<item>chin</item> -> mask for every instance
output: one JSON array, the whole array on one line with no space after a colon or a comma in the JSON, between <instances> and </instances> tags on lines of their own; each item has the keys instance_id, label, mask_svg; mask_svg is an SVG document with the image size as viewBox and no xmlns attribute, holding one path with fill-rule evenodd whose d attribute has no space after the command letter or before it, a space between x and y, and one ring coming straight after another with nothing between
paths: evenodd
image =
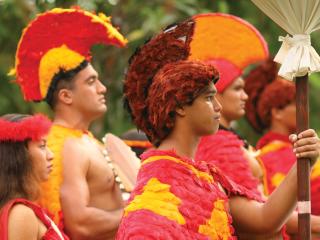
<instances>
[{"instance_id":1,"label":"chin","mask_svg":"<svg viewBox=\"0 0 320 240\"><path fill-rule=\"evenodd\" d=\"M96 113L100 115L101 115L107 112L107 106L105 106L107 105L103 106L96 110L98 111Z\"/></svg>"},{"instance_id":2,"label":"chin","mask_svg":"<svg viewBox=\"0 0 320 240\"><path fill-rule=\"evenodd\" d=\"M217 133L217 132L219 128L218 124L217 126L215 126L211 129L202 134L202 136L207 136Z\"/></svg>"}]
</instances>

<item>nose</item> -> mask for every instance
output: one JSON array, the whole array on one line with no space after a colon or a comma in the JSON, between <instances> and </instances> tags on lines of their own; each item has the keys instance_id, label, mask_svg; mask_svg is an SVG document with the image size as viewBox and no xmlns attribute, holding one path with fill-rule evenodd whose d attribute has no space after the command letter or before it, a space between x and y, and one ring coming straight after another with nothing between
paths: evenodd
<instances>
[{"instance_id":1,"label":"nose","mask_svg":"<svg viewBox=\"0 0 320 240\"><path fill-rule=\"evenodd\" d=\"M52 151L47 147L47 159L48 161L52 161L54 157L54 155Z\"/></svg>"},{"instance_id":2,"label":"nose","mask_svg":"<svg viewBox=\"0 0 320 240\"><path fill-rule=\"evenodd\" d=\"M245 101L249 98L248 97L247 93L243 90L242 89L241 99Z\"/></svg>"},{"instance_id":3,"label":"nose","mask_svg":"<svg viewBox=\"0 0 320 240\"><path fill-rule=\"evenodd\" d=\"M215 99L214 97L214 111L216 112L220 112L222 110L222 106L216 97Z\"/></svg>"},{"instance_id":4,"label":"nose","mask_svg":"<svg viewBox=\"0 0 320 240\"><path fill-rule=\"evenodd\" d=\"M104 94L107 92L107 89L105 85L104 85L99 79L97 88L99 93Z\"/></svg>"}]
</instances>

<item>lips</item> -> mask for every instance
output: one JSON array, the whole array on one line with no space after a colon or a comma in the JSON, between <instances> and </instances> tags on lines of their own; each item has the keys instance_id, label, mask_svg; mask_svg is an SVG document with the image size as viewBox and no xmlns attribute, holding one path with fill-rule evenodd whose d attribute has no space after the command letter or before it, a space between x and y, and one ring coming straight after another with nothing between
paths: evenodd
<instances>
[{"instance_id":1,"label":"lips","mask_svg":"<svg viewBox=\"0 0 320 240\"><path fill-rule=\"evenodd\" d=\"M47 168L50 174L51 170L52 172L53 166L52 164L47 167Z\"/></svg>"}]
</instances>

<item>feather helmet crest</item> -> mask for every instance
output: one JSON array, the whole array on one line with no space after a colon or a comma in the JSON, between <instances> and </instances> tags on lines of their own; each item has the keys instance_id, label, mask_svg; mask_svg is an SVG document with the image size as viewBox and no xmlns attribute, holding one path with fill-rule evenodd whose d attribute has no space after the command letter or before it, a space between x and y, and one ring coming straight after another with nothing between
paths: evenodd
<instances>
[{"instance_id":1,"label":"feather helmet crest","mask_svg":"<svg viewBox=\"0 0 320 240\"><path fill-rule=\"evenodd\" d=\"M250 64L260 61L265 60L269 55L267 44L263 37L255 27L246 21L238 17L229 14L217 13L210 13L206 14L200 14L193 16L196 26L190 46L191 49L189 59L198 59L214 65L218 70L220 74L220 78L216 85L217 90L221 92L228 86L238 77L242 75L242 70Z\"/></svg>"},{"instance_id":2,"label":"feather helmet crest","mask_svg":"<svg viewBox=\"0 0 320 240\"><path fill-rule=\"evenodd\" d=\"M103 14L96 15L87 11L79 9L66 9L56 8L39 15L25 28L19 42L16 54L15 70L10 73L15 73L17 77L16 81L20 86L26 101L40 101L46 98L47 93L53 78L60 70L67 71L74 69L82 62L90 58L90 50L91 46L98 43L114 45L120 47L125 46L127 41L112 25L110 19Z\"/></svg>"}]
</instances>

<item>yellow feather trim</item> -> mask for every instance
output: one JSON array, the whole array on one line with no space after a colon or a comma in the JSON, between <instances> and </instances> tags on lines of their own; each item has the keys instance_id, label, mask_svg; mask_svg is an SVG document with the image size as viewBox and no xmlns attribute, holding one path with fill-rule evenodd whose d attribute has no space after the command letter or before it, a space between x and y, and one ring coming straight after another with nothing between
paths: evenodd
<instances>
[{"instance_id":1,"label":"yellow feather trim","mask_svg":"<svg viewBox=\"0 0 320 240\"><path fill-rule=\"evenodd\" d=\"M271 181L271 182L274 187L278 187L284 179L286 175L285 175L281 173L277 173L273 175Z\"/></svg>"},{"instance_id":2,"label":"yellow feather trim","mask_svg":"<svg viewBox=\"0 0 320 240\"><path fill-rule=\"evenodd\" d=\"M179 205L181 204L181 200L172 193L170 191L170 185L161 183L158 179L152 177L144 187L141 195L136 195L135 197L125 209L124 217L128 215L128 213L143 209L151 211L158 215L163 216L182 225L185 224L185 220L183 216L179 211Z\"/></svg>"},{"instance_id":3,"label":"yellow feather trim","mask_svg":"<svg viewBox=\"0 0 320 240\"><path fill-rule=\"evenodd\" d=\"M160 160L167 160L175 162L180 164L186 167L192 171L197 177L206 181L210 183L213 183L214 181L213 177L210 175L208 173L197 170L196 168L189 164L177 158L170 156L153 156L148 158L144 161L143 161L142 165L155 161Z\"/></svg>"},{"instance_id":4,"label":"yellow feather trim","mask_svg":"<svg viewBox=\"0 0 320 240\"><path fill-rule=\"evenodd\" d=\"M70 49L65 45L60 46L62 47L54 48L50 49L47 53L45 53L40 62L39 70L40 88L41 95L44 99L46 97L48 89L53 78L61 69L68 71L76 68L79 64L85 60L84 56L83 56L76 52ZM63 59L63 61L60 60Z\"/></svg>"},{"instance_id":5,"label":"yellow feather trim","mask_svg":"<svg viewBox=\"0 0 320 240\"><path fill-rule=\"evenodd\" d=\"M209 237L211 239L216 239L227 240L230 238L231 234L229 223L229 219L227 213L224 200L216 200L218 201L214 202L214 207L212 212L211 217L204 225L200 225L199 228L198 232L204 235Z\"/></svg>"},{"instance_id":6,"label":"yellow feather trim","mask_svg":"<svg viewBox=\"0 0 320 240\"><path fill-rule=\"evenodd\" d=\"M318 159L316 163L313 167L311 174L311 180L312 180L320 176L320 159Z\"/></svg>"},{"instance_id":7,"label":"yellow feather trim","mask_svg":"<svg viewBox=\"0 0 320 240\"><path fill-rule=\"evenodd\" d=\"M63 178L62 153L65 141L70 138L81 138L84 133L80 130L67 128L57 125L53 125L48 136L48 146L53 153L54 154L54 158L52 162L54 167L47 181L41 185L41 196L38 202L41 206L45 208L54 215L54 221L58 224L60 220L59 217L59 213L61 212L60 197L60 188Z\"/></svg>"}]
</instances>

